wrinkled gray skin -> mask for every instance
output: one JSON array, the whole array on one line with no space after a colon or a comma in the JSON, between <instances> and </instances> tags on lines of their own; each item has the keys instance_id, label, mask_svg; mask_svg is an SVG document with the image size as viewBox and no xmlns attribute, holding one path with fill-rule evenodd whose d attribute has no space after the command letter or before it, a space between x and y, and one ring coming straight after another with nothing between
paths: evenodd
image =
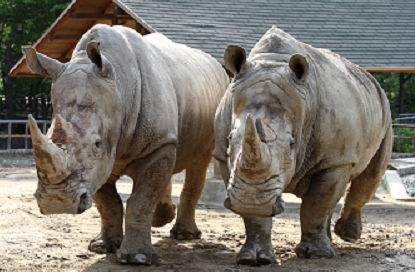
<instances>
[{"instance_id":1,"label":"wrinkled gray skin","mask_svg":"<svg viewBox=\"0 0 415 272\"><path fill-rule=\"evenodd\" d=\"M340 217L335 226L335 233L344 241L355 242L361 235L361 209L373 196L389 161L392 144L391 121L388 101L384 92L372 76L364 70L338 55L327 50L314 48L300 42L278 28L272 27L256 45L247 59L244 49L238 46L228 46L225 55L225 66L236 74L216 112L215 127L216 146L213 155L220 163L222 176L226 183L228 195L224 206L243 217L246 226L247 240L237 257L237 264L264 264L276 262L270 236L272 217L285 211L281 192L292 193L302 198L301 213L301 241L295 249L297 256L304 258L332 258L335 252L331 243L330 222L335 206L350 184Z\"/></svg>"},{"instance_id":2,"label":"wrinkled gray skin","mask_svg":"<svg viewBox=\"0 0 415 272\"><path fill-rule=\"evenodd\" d=\"M157 261L157 255L151 244L151 226L162 226L175 218L175 207L171 201L171 175L186 169L186 178L179 205L176 223L171 231L171 237L179 239L191 239L200 238L201 234L195 223L195 208L201 193L214 144L214 117L215 111L229 83L227 76L220 64L212 57L198 50L174 43L160 34L151 34L144 37L129 28L117 26L96 25L84 35L75 48L71 62L64 64L36 52L31 48L24 48L28 65L36 73L52 77L53 123L46 136L40 133L33 118L29 116L39 182L35 195L42 213L81 213L92 206L92 199L96 204L102 218L101 233L91 241L89 249L98 253L117 252L117 260L122 263L150 264ZM131 195L127 202L125 217L125 234L123 234L123 204L114 184L121 175L129 175L134 181Z\"/></svg>"}]
</instances>

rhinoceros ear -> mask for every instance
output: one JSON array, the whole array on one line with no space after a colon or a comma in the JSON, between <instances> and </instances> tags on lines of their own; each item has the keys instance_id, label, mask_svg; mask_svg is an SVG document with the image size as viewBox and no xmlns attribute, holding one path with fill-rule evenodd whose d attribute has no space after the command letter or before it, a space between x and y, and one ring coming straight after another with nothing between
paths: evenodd
<instances>
[{"instance_id":1,"label":"rhinoceros ear","mask_svg":"<svg viewBox=\"0 0 415 272\"><path fill-rule=\"evenodd\" d=\"M101 53L99 48L100 46L100 41L92 40L87 45L87 49L86 47L87 54L90 59L96 66L98 70L98 73L103 77L107 77L111 76L111 73L112 69L111 65L108 61Z\"/></svg>"},{"instance_id":2,"label":"rhinoceros ear","mask_svg":"<svg viewBox=\"0 0 415 272\"><path fill-rule=\"evenodd\" d=\"M292 73L294 78L297 82L301 84L304 83L304 82L307 77L309 73L309 66L308 62L304 56L300 54L295 54L291 56L289 63L289 67Z\"/></svg>"},{"instance_id":3,"label":"rhinoceros ear","mask_svg":"<svg viewBox=\"0 0 415 272\"><path fill-rule=\"evenodd\" d=\"M40 53L36 52L36 50L30 46L22 46L22 50L26 57L26 61L28 66L32 72L43 76L55 78L62 72L64 65L60 62L54 59L48 57Z\"/></svg>"},{"instance_id":4,"label":"rhinoceros ear","mask_svg":"<svg viewBox=\"0 0 415 272\"><path fill-rule=\"evenodd\" d=\"M226 51L225 49L224 58L225 67L229 70L236 74L238 74L242 72L248 67L248 63L246 61L246 54L245 49L237 45L228 45Z\"/></svg>"}]
</instances>

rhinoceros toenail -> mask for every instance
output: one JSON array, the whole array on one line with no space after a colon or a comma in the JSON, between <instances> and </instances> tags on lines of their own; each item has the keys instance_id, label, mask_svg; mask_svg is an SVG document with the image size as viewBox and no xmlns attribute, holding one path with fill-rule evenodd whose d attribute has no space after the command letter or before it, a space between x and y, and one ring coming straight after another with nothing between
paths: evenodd
<instances>
[{"instance_id":1,"label":"rhinoceros toenail","mask_svg":"<svg viewBox=\"0 0 415 272\"><path fill-rule=\"evenodd\" d=\"M146 256L142 254L136 254L135 258L137 261L142 263L146 261Z\"/></svg>"}]
</instances>

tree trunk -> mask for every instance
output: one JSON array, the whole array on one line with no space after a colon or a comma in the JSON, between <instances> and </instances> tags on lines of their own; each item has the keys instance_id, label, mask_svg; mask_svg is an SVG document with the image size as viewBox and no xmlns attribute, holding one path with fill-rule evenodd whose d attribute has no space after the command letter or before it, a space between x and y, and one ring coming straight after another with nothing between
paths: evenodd
<instances>
[{"instance_id":1,"label":"tree trunk","mask_svg":"<svg viewBox=\"0 0 415 272\"><path fill-rule=\"evenodd\" d=\"M47 119L47 111L46 100L46 96L44 93L41 97L41 109L42 119L45 120Z\"/></svg>"},{"instance_id":2,"label":"tree trunk","mask_svg":"<svg viewBox=\"0 0 415 272\"><path fill-rule=\"evenodd\" d=\"M35 95L39 93L40 93L41 89L41 84L43 79L39 79L35 87L35 91L33 95L34 99L33 114L34 112L35 119L38 119L39 111L38 112L39 106L39 98Z\"/></svg>"},{"instance_id":3,"label":"tree trunk","mask_svg":"<svg viewBox=\"0 0 415 272\"><path fill-rule=\"evenodd\" d=\"M409 80L411 78L412 74L408 74L406 78L404 73L400 73L399 76L399 114L402 114L404 110L404 98L405 82Z\"/></svg>"},{"instance_id":4,"label":"tree trunk","mask_svg":"<svg viewBox=\"0 0 415 272\"><path fill-rule=\"evenodd\" d=\"M13 86L12 79L7 73L4 78L5 82L4 83L6 98L7 119L14 119L13 98ZM11 70L13 65L12 56L12 41L7 39L6 44L6 61L7 71Z\"/></svg>"}]
</instances>

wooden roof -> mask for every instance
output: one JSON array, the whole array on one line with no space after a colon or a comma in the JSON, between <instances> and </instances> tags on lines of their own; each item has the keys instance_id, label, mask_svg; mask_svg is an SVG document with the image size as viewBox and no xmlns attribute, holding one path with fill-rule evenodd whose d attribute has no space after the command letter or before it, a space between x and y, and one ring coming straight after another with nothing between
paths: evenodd
<instances>
[{"instance_id":1,"label":"wooden roof","mask_svg":"<svg viewBox=\"0 0 415 272\"><path fill-rule=\"evenodd\" d=\"M98 23L110 25L123 25L134 29L143 35L150 33L155 32L151 27L144 22L136 15L126 8L123 11L115 1L109 0L73 0L69 5L50 27L38 40L34 45L37 51L62 62L68 62L76 45L84 33ZM38 77L39 75L33 74L27 65L25 57L22 57L12 69L9 74L14 77L18 76L25 77Z\"/></svg>"}]
</instances>

